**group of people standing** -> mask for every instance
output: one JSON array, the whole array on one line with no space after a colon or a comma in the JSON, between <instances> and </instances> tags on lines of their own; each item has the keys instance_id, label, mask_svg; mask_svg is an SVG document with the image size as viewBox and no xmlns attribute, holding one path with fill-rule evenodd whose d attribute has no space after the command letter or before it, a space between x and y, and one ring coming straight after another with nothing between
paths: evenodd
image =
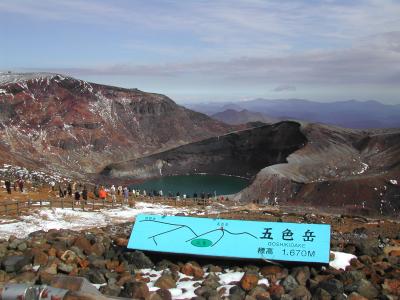
<instances>
[{"instance_id":1,"label":"group of people standing","mask_svg":"<svg viewBox=\"0 0 400 300\"><path fill-rule=\"evenodd\" d=\"M88 198L88 191L86 185L78 184L75 182L71 183L73 184L69 183L66 185L59 184L59 197L61 198L69 196L70 197L74 197L75 201L80 201L82 197L83 201L87 202Z\"/></svg>"},{"instance_id":2,"label":"group of people standing","mask_svg":"<svg viewBox=\"0 0 400 300\"><path fill-rule=\"evenodd\" d=\"M191 195L178 192L174 193L170 191L165 195L163 190L141 190L134 188L120 185L116 187L113 183L108 189L103 185L98 185L98 184L93 187L93 194L94 198L104 200L109 200L114 203L117 201L117 198L122 199L122 203L128 204L130 196L135 198L142 197L147 197L151 198L156 197L183 200L190 198L197 200L199 199L204 200L213 198L217 200L217 196L216 192L212 193L207 193L203 192L199 193L195 192ZM78 184L74 182L66 185L59 185L59 197L67 197L65 196L73 197L77 201L83 200L87 203L88 195L88 190L86 185ZM222 196L220 200L225 200Z\"/></svg>"},{"instance_id":3,"label":"group of people standing","mask_svg":"<svg viewBox=\"0 0 400 300\"><path fill-rule=\"evenodd\" d=\"M24 191L24 181L21 177L14 181L13 186L14 191L17 191L17 187L21 193ZM7 193L10 194L11 194L12 190L12 184L10 179L6 179L5 181L5 185Z\"/></svg>"},{"instance_id":4,"label":"group of people standing","mask_svg":"<svg viewBox=\"0 0 400 300\"><path fill-rule=\"evenodd\" d=\"M123 202L128 204L130 192L128 187L126 187L118 186L116 189L115 185L110 185L112 186L108 189L107 189L103 186L96 185L94 188L93 192L95 197L104 200L106 200L109 194L111 196L111 200L112 202L116 202L117 198L117 196L122 196L123 198Z\"/></svg>"}]
</instances>

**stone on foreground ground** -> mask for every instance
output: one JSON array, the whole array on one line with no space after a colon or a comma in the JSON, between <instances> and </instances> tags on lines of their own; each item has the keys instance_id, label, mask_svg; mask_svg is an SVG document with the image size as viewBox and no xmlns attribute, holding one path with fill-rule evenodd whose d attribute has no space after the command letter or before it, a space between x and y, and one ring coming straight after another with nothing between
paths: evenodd
<instances>
[{"instance_id":1,"label":"stone on foreground ground","mask_svg":"<svg viewBox=\"0 0 400 300\"><path fill-rule=\"evenodd\" d=\"M0 284L13 283L47 284L57 273L84 277L98 286L103 294L113 296L121 296L138 299L227 299L265 300L272 299L347 299L400 299L400 241L395 238L361 238L357 235L334 233L332 241L332 250L349 252L356 256L345 269L338 270L329 266L303 265L272 265L262 262L247 263L235 261L213 260L186 258L173 256L165 257L126 249L127 240L131 229L131 224L121 224L99 229L93 229L82 232L67 230L51 230L47 232L34 232L23 240L12 236L7 240L0 240L0 258L1 256Z\"/></svg>"}]
</instances>

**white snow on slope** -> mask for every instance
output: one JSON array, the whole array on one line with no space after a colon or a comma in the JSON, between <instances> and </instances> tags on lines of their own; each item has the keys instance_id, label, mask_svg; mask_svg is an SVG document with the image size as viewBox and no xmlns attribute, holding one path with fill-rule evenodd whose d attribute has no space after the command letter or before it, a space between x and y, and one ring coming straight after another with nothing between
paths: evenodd
<instances>
[{"instance_id":1,"label":"white snow on slope","mask_svg":"<svg viewBox=\"0 0 400 300\"><path fill-rule=\"evenodd\" d=\"M156 214L173 215L177 213L189 213L190 211L186 209L157 204L153 204L142 202L137 202L135 208L124 207L120 207L113 209L106 209L94 212L58 208L37 210L30 215L20 217L20 220L15 220L15 222L4 224L0 224L0 238L8 239L9 235L15 235L21 239L33 232L41 230L47 231L51 229L66 229L79 230L87 228L102 227L112 224L116 224L126 222L133 221L136 215L141 213L152 214Z\"/></svg>"},{"instance_id":2,"label":"white snow on slope","mask_svg":"<svg viewBox=\"0 0 400 300\"><path fill-rule=\"evenodd\" d=\"M36 73L8 73L0 72L0 84L18 83L21 82L34 79L46 79L51 78L57 76L57 74L53 73L40 73L42 72Z\"/></svg>"}]
</instances>

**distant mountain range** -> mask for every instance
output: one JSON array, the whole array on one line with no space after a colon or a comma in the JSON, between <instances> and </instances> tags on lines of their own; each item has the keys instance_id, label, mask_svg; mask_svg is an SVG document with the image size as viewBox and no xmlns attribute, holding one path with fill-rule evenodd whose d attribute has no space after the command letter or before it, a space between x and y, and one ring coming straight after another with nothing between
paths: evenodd
<instances>
[{"instance_id":1,"label":"distant mountain range","mask_svg":"<svg viewBox=\"0 0 400 300\"><path fill-rule=\"evenodd\" d=\"M237 111L233 109L226 109L228 110L211 115L211 117L222 122L229 124L236 125L254 122L261 122L269 124L275 123L279 121L277 118L271 118L259 113L246 110Z\"/></svg>"},{"instance_id":2,"label":"distant mountain range","mask_svg":"<svg viewBox=\"0 0 400 300\"><path fill-rule=\"evenodd\" d=\"M389 105L374 101L360 101L354 100L325 103L299 99L284 99L278 100L256 99L255 100L235 102L227 102L219 103L215 102L198 104L191 104L185 105L190 109L210 115L219 120L227 123L234 124L258 121L270 123L262 120L286 120L288 119L322 123L349 128L363 129L370 128L400 128L400 105Z\"/></svg>"}]
</instances>

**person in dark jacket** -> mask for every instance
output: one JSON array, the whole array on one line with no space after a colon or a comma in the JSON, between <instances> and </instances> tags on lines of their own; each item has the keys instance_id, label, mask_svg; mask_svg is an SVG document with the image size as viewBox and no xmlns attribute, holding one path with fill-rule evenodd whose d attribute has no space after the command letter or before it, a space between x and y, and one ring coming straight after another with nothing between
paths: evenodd
<instances>
[{"instance_id":1,"label":"person in dark jacket","mask_svg":"<svg viewBox=\"0 0 400 300\"><path fill-rule=\"evenodd\" d=\"M75 200L79 202L80 200L80 195L79 191L76 191L74 195L75 196Z\"/></svg>"},{"instance_id":2,"label":"person in dark jacket","mask_svg":"<svg viewBox=\"0 0 400 300\"><path fill-rule=\"evenodd\" d=\"M21 177L18 181L18 186L21 193L23 192L24 184L24 182L22 178Z\"/></svg>"},{"instance_id":3,"label":"person in dark jacket","mask_svg":"<svg viewBox=\"0 0 400 300\"><path fill-rule=\"evenodd\" d=\"M70 182L67 187L67 192L70 197L72 197L72 186Z\"/></svg>"},{"instance_id":4,"label":"person in dark jacket","mask_svg":"<svg viewBox=\"0 0 400 300\"><path fill-rule=\"evenodd\" d=\"M85 202L86 205L87 203L88 196L88 192L86 186L86 185L83 186L82 194L82 198Z\"/></svg>"},{"instance_id":5,"label":"person in dark jacket","mask_svg":"<svg viewBox=\"0 0 400 300\"><path fill-rule=\"evenodd\" d=\"M64 192L61 187L60 185L59 188L59 197L62 198L65 196Z\"/></svg>"},{"instance_id":6,"label":"person in dark jacket","mask_svg":"<svg viewBox=\"0 0 400 300\"><path fill-rule=\"evenodd\" d=\"M10 180L6 179L8 180L5 180L5 186L8 194L11 194L11 184Z\"/></svg>"},{"instance_id":7,"label":"person in dark jacket","mask_svg":"<svg viewBox=\"0 0 400 300\"><path fill-rule=\"evenodd\" d=\"M99 198L99 185L96 184L94 188L93 192L96 198Z\"/></svg>"}]
</instances>

